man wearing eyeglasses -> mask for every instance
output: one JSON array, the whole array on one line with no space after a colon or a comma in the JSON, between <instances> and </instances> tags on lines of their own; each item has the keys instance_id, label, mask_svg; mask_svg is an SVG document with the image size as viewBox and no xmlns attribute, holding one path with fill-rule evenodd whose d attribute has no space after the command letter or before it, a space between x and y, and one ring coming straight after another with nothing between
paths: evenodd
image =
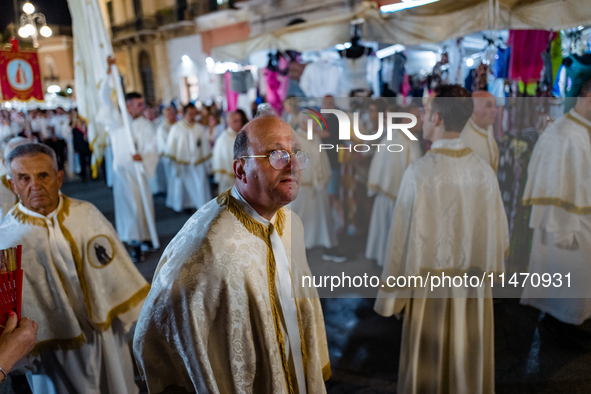
<instances>
[{"instance_id":1,"label":"man wearing eyeglasses","mask_svg":"<svg viewBox=\"0 0 591 394\"><path fill-rule=\"evenodd\" d=\"M316 290L297 286L297 278L311 273L306 258L302 223L286 206L297 197L303 170L308 164L308 156L288 124L274 116L260 116L249 123L235 136L233 169L236 179L236 185L201 208L171 242L165 251L156 272L152 288L141 314L134 341L134 349L140 371L146 381L149 392L265 393L326 393L324 382L331 374L322 311Z\"/></svg>"}]
</instances>

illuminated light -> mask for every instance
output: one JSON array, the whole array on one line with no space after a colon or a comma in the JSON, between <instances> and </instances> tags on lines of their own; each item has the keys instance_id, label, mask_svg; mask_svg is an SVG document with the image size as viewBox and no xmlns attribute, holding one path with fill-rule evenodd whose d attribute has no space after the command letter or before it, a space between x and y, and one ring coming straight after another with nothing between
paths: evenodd
<instances>
[{"instance_id":1,"label":"illuminated light","mask_svg":"<svg viewBox=\"0 0 591 394\"><path fill-rule=\"evenodd\" d=\"M31 13L35 12L35 7L30 3L25 3L23 6L23 11L27 14L33 14Z\"/></svg>"},{"instance_id":2,"label":"illuminated light","mask_svg":"<svg viewBox=\"0 0 591 394\"><path fill-rule=\"evenodd\" d=\"M438 0L415 0L413 1L405 1L398 3L385 5L380 8L381 12L386 13L391 13L396 12L407 9L425 5L440 1Z\"/></svg>"},{"instance_id":3,"label":"illuminated light","mask_svg":"<svg viewBox=\"0 0 591 394\"><path fill-rule=\"evenodd\" d=\"M209 65L214 65L215 63L214 59L211 57L207 57L206 60L206 64Z\"/></svg>"},{"instance_id":4,"label":"illuminated light","mask_svg":"<svg viewBox=\"0 0 591 394\"><path fill-rule=\"evenodd\" d=\"M435 59L431 59L429 62L429 65L432 67L434 67L436 63L436 60Z\"/></svg>"},{"instance_id":5,"label":"illuminated light","mask_svg":"<svg viewBox=\"0 0 591 394\"><path fill-rule=\"evenodd\" d=\"M34 26L31 24L27 24L24 28L28 36L32 36L36 34L36 30Z\"/></svg>"},{"instance_id":6,"label":"illuminated light","mask_svg":"<svg viewBox=\"0 0 591 394\"><path fill-rule=\"evenodd\" d=\"M466 65L469 67L472 67L474 64L474 60L472 58L468 58L466 61Z\"/></svg>"},{"instance_id":7,"label":"illuminated light","mask_svg":"<svg viewBox=\"0 0 591 394\"><path fill-rule=\"evenodd\" d=\"M396 53L404 51L407 48L403 45L399 44L394 44L396 45L389 46L380 50L379 49L376 53L377 58L380 59L387 57Z\"/></svg>"},{"instance_id":8,"label":"illuminated light","mask_svg":"<svg viewBox=\"0 0 591 394\"><path fill-rule=\"evenodd\" d=\"M10 102L6 102L5 104L6 108L11 108L12 106L12 104Z\"/></svg>"},{"instance_id":9,"label":"illuminated light","mask_svg":"<svg viewBox=\"0 0 591 394\"><path fill-rule=\"evenodd\" d=\"M40 34L44 37L50 37L52 34L52 29L47 26L42 26L40 30Z\"/></svg>"},{"instance_id":10,"label":"illuminated light","mask_svg":"<svg viewBox=\"0 0 591 394\"><path fill-rule=\"evenodd\" d=\"M182 58L182 62L185 63L189 63L191 62L190 58L186 55L183 55Z\"/></svg>"},{"instance_id":11,"label":"illuminated light","mask_svg":"<svg viewBox=\"0 0 591 394\"><path fill-rule=\"evenodd\" d=\"M61 92L61 87L57 85L50 85L49 87L48 85L47 92L50 93L57 93Z\"/></svg>"},{"instance_id":12,"label":"illuminated light","mask_svg":"<svg viewBox=\"0 0 591 394\"><path fill-rule=\"evenodd\" d=\"M347 49L351 47L353 45L349 42L345 42L347 43L344 43L344 48Z\"/></svg>"},{"instance_id":13,"label":"illuminated light","mask_svg":"<svg viewBox=\"0 0 591 394\"><path fill-rule=\"evenodd\" d=\"M19 27L18 33L22 38L26 38L30 36L29 35L27 30L24 26L20 28Z\"/></svg>"}]
</instances>

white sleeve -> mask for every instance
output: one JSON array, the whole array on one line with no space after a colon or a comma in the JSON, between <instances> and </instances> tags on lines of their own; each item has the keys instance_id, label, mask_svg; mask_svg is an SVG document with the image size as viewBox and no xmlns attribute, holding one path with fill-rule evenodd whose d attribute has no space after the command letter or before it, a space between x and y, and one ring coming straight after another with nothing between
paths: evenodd
<instances>
[{"instance_id":1,"label":"white sleeve","mask_svg":"<svg viewBox=\"0 0 591 394\"><path fill-rule=\"evenodd\" d=\"M99 99L101 104L97 118L97 121L105 126L111 132L123 125L121 117L118 108L112 103L111 96L113 90L111 86L111 75L107 74L101 82L99 89Z\"/></svg>"}]
</instances>

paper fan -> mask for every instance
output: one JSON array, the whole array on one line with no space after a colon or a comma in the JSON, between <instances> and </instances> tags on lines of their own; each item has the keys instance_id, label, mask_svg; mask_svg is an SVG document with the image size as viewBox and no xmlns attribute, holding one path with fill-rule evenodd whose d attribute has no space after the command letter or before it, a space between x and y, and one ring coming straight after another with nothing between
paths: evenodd
<instances>
[{"instance_id":1,"label":"paper fan","mask_svg":"<svg viewBox=\"0 0 591 394\"><path fill-rule=\"evenodd\" d=\"M23 272L21 268L21 261L22 247L20 245L15 248L0 250L0 334L4 329L4 327L9 317L11 311L15 311L19 320L21 315L22 288Z\"/></svg>"}]
</instances>

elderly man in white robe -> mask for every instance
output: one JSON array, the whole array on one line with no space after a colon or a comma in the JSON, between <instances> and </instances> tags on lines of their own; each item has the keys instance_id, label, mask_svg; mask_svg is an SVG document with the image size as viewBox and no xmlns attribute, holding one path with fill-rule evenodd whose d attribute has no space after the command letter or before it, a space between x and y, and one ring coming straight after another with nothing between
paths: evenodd
<instances>
[{"instance_id":1,"label":"elderly man in white robe","mask_svg":"<svg viewBox=\"0 0 591 394\"><path fill-rule=\"evenodd\" d=\"M204 206L190 219L165 250L155 275L152 289L140 316L134 340L134 351L141 374L146 380L149 393L172 392L237 393L326 393L324 382L331 375L323 316L316 289L296 287L291 280L310 273L306 258L302 223L285 206L297 196L301 178L301 170L307 166L307 158L289 125L277 117L266 116L253 119L237 136L234 153L235 186Z\"/></svg>"},{"instance_id":2,"label":"elderly man in white robe","mask_svg":"<svg viewBox=\"0 0 591 394\"><path fill-rule=\"evenodd\" d=\"M171 127L167 141L166 155L170 158L171 178L170 187L168 191L166 204L177 212L190 208L198 209L207 203L211 198L211 194L208 175L211 155L207 129L195 121L197 110L194 104L190 103L183 107L183 119Z\"/></svg>"},{"instance_id":3,"label":"elderly man in white robe","mask_svg":"<svg viewBox=\"0 0 591 394\"><path fill-rule=\"evenodd\" d=\"M153 199L148 180L154 174L158 161L156 134L150 121L143 117L144 99L137 93L127 93L126 98L126 104L130 119L131 132L136 154L132 154L130 144L123 122L121 114L111 100L111 65L115 64L114 58L108 57L107 77L101 82L100 91L101 107L98 118L106 127L111 141L113 160L113 189L116 227L120 240L133 245L132 258L136 263L144 259L143 251L152 249L153 245L151 239L150 226L155 230L155 220ZM139 173L136 167L137 163L141 163L141 169Z\"/></svg>"},{"instance_id":4,"label":"elderly man in white robe","mask_svg":"<svg viewBox=\"0 0 591 394\"><path fill-rule=\"evenodd\" d=\"M546 313L541 323L564 340L571 341L589 341L589 334L577 326L591 317L591 269L589 264L591 253L591 77L583 83L574 108L550 125L543 133L535 145L528 168L528 176L523 198L523 204L533 206L529 225L534 231L528 273L542 275L549 274L555 279L561 276L562 286L547 286L533 287L531 281L527 283L520 303L532 306Z\"/></svg>"},{"instance_id":5,"label":"elderly man in white robe","mask_svg":"<svg viewBox=\"0 0 591 394\"><path fill-rule=\"evenodd\" d=\"M485 91L477 91L472 94L474 105L474 109L472 115L461 132L460 137L465 145L471 149L491 166L496 173L498 171L499 157L499 153L498 146L494 137L493 126L498 111L496 103L496 98L491 94Z\"/></svg>"},{"instance_id":6,"label":"elderly man in white robe","mask_svg":"<svg viewBox=\"0 0 591 394\"><path fill-rule=\"evenodd\" d=\"M317 246L322 246L327 249L325 255L327 260L335 259L339 262L345 261L346 257L342 255L337 256L334 250L338 243L336 232L331 210L327 187L332 175L329 159L325 150L320 151L321 140L318 134L320 131L309 115L301 112L298 115L298 126L295 133L302 145L302 149L308 152L310 163L302 173L302 181L298 195L290 207L299 217L303 223L306 248L310 249ZM307 131L309 126L309 120L313 131L313 138L309 140Z\"/></svg>"},{"instance_id":7,"label":"elderly man in white robe","mask_svg":"<svg viewBox=\"0 0 591 394\"><path fill-rule=\"evenodd\" d=\"M49 147L34 142L15 147L9 154L6 161L12 176L11 185L20 198L20 203L13 207L0 226L0 249L23 245L22 267L24 272L23 287L22 314L38 322L39 328L36 347L33 351L33 373L49 376L56 393L103 394L138 393L140 389L135 385L132 358L125 335L137 319L143 302L149 291L149 285L134 266L111 224L92 204L69 198L59 192L63 178L63 171L58 171L55 154ZM34 393L52 393L48 388L37 389L33 387Z\"/></svg>"},{"instance_id":8,"label":"elderly man in white robe","mask_svg":"<svg viewBox=\"0 0 591 394\"><path fill-rule=\"evenodd\" d=\"M235 177L233 171L233 148L237 133L244 127L248 120L243 110L239 110L232 112L228 115L228 127L216 140L213 148L212 157L212 169L214 176L214 180L218 185L218 191L220 194L234 186L235 182Z\"/></svg>"},{"instance_id":9,"label":"elderly man in white robe","mask_svg":"<svg viewBox=\"0 0 591 394\"><path fill-rule=\"evenodd\" d=\"M167 193L169 179L170 165L170 159L166 155L167 140L170 129L177 121L177 112L175 106L165 107L163 114L163 120L161 121L156 129L156 136L159 159L157 167L153 177L150 180L150 184L153 194ZM155 119L152 123L155 124Z\"/></svg>"},{"instance_id":10,"label":"elderly man in white robe","mask_svg":"<svg viewBox=\"0 0 591 394\"><path fill-rule=\"evenodd\" d=\"M458 85L443 85L435 89L435 97L431 97L424 108L423 129L425 138L434 142L429 152L408 167L403 177L398 195L390 237L390 248L382 276L384 287L380 291L375 306L375 311L384 316L404 314L402 341L398 378L398 393L494 393L494 330L492 292L490 282L476 288L454 287L450 283L436 288L431 292L429 286L404 288L388 287L392 277L421 275L423 279L444 273L449 276L478 275L504 271L504 254L509 245L508 225L496 175L489 165L462 142L460 133L472 112L472 101L468 92Z\"/></svg>"},{"instance_id":11,"label":"elderly man in white robe","mask_svg":"<svg viewBox=\"0 0 591 394\"><path fill-rule=\"evenodd\" d=\"M395 132L391 141L389 142L386 135L380 143L385 144L397 144L403 147L400 152L390 152L384 149L375 153L370 165L368 181L368 196L375 196L372 209L365 255L367 259L376 260L378 266L383 267L389 243L389 231L394 218L394 210L401 181L406 168L421 156L421 149L420 142L411 140L401 132ZM417 124L408 130L414 134L422 129L422 122L419 117L418 107L414 106L408 111L417 117Z\"/></svg>"}]
</instances>

